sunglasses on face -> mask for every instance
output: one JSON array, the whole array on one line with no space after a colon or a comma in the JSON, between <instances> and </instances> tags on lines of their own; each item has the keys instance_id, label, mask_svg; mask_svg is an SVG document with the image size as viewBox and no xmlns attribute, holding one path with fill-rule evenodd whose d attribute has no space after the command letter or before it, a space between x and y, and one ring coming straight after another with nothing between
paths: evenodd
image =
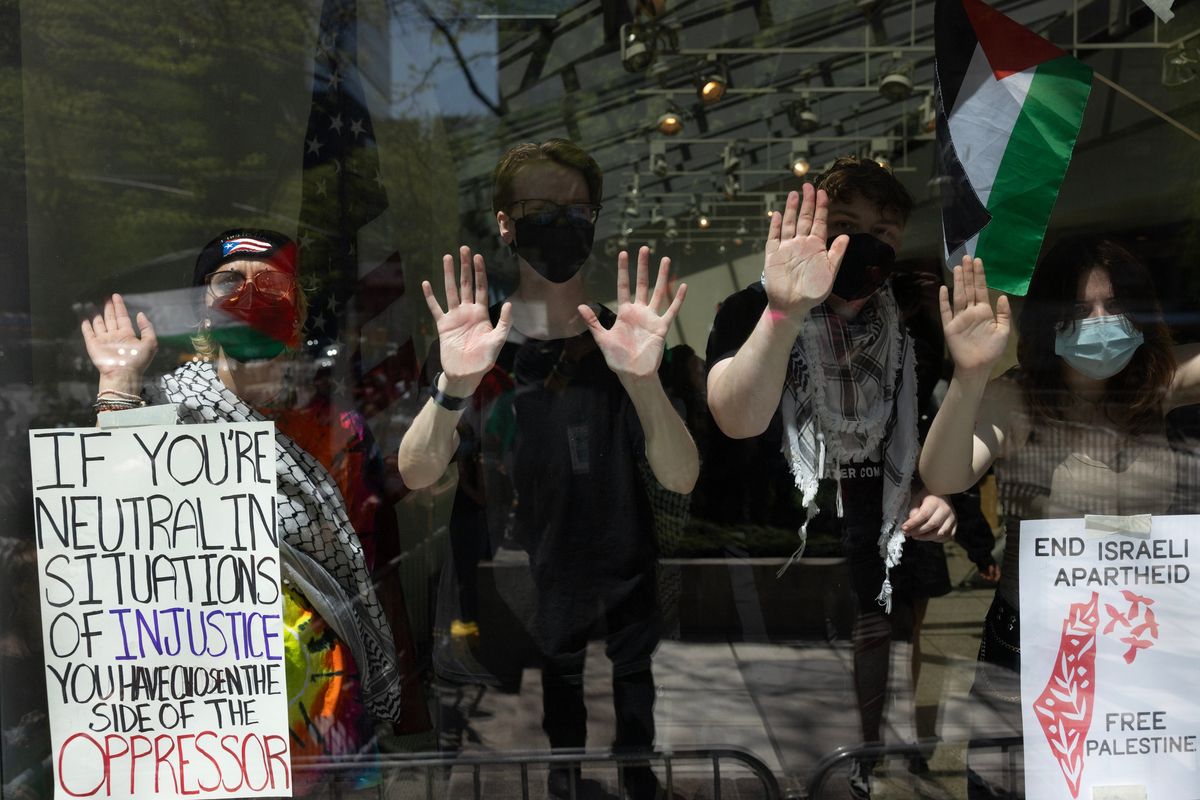
<instances>
[{"instance_id":1,"label":"sunglasses on face","mask_svg":"<svg viewBox=\"0 0 1200 800\"><path fill-rule=\"evenodd\" d=\"M539 199L515 200L512 207L520 212L519 218L527 220L538 226L547 226L556 224L559 219L565 219L568 225L575 227L584 227L595 224L602 206L598 204L580 203L562 205L552 201Z\"/></svg>"},{"instance_id":2,"label":"sunglasses on face","mask_svg":"<svg viewBox=\"0 0 1200 800\"><path fill-rule=\"evenodd\" d=\"M215 272L207 276L204 280L210 295L218 299L230 296L241 291L248 282L254 286L256 292L275 297L282 297L291 293L296 286L294 278L286 273L271 269L258 272L253 278L247 278L244 274L232 270Z\"/></svg>"}]
</instances>

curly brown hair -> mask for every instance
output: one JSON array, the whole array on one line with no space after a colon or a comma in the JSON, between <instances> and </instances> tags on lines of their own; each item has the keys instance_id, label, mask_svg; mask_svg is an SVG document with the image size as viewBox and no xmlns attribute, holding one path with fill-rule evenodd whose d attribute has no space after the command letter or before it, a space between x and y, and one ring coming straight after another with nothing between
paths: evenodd
<instances>
[{"instance_id":1,"label":"curly brown hair","mask_svg":"<svg viewBox=\"0 0 1200 800\"><path fill-rule=\"evenodd\" d=\"M1106 381L1106 415L1127 433L1137 433L1163 424L1164 400L1176 368L1171 336L1164 319L1151 276L1143 262L1120 244L1107 238L1075 237L1059 242L1048 252L1031 279L1019 325L1018 358L1021 368L1021 384L1028 408L1036 419L1062 420L1069 395L1064 376L1065 363L1055 354L1055 336L1061 326L1075 322L1081 280L1094 268L1104 269L1112 283L1115 304L1145 338L1126 368Z\"/></svg>"},{"instance_id":2,"label":"curly brown hair","mask_svg":"<svg viewBox=\"0 0 1200 800\"><path fill-rule=\"evenodd\" d=\"M816 188L825 190L831 201L849 203L860 195L875 203L879 208L893 211L899 216L902 223L906 223L911 213L914 203L913 198L891 171L882 167L874 160L848 155L839 157L813 182Z\"/></svg>"}]
</instances>

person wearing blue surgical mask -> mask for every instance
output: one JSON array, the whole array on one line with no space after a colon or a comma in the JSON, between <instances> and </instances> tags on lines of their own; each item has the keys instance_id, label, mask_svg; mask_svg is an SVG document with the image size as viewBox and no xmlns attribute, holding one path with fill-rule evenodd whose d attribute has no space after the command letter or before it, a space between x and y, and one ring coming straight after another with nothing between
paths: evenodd
<instances>
[{"instance_id":1,"label":"person wearing blue surgical mask","mask_svg":"<svg viewBox=\"0 0 1200 800\"><path fill-rule=\"evenodd\" d=\"M928 434L918 469L929 490L948 494L972 486L995 464L1006 542L999 583L983 632L972 698L994 711L989 728L974 731L977 737L1005 737L1021 733L1020 684L1019 540L1021 520L1077 518L1087 514L1122 515L1167 513L1176 502L1178 458L1167 442L1164 415L1173 408L1200 402L1200 345L1173 346L1146 266L1125 248L1107 239L1077 238L1060 243L1049 252L1032 277L1019 322L1018 366L993 380L988 379L1005 352L1013 322L1007 298L990 303L982 261L966 257L954 270L953 291L941 290L941 315L955 374ZM1007 755L970 751L968 758L968 797L1005 798L1022 795L1020 766L1009 777ZM1016 796L1002 790L1011 776L1018 783Z\"/></svg>"}]
</instances>

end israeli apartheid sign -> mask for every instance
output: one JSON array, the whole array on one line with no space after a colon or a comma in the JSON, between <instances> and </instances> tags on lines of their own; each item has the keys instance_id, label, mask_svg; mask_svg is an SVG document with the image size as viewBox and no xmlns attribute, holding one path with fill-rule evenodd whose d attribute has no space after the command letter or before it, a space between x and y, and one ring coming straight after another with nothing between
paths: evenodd
<instances>
[{"instance_id":1,"label":"end israeli apartheid sign","mask_svg":"<svg viewBox=\"0 0 1200 800\"><path fill-rule=\"evenodd\" d=\"M275 436L272 422L113 429L59 429L30 431L35 526L56 798L125 798L290 796L291 790L278 534L275 506Z\"/></svg>"},{"instance_id":2,"label":"end israeli apartheid sign","mask_svg":"<svg viewBox=\"0 0 1200 800\"><path fill-rule=\"evenodd\" d=\"M1098 797L1119 786L1151 798L1195 797L1200 745L1200 704L1193 689L1200 656L1200 549L1194 539L1200 516L1147 516L1029 521L1020 524L1021 689L1026 789L1029 800Z\"/></svg>"}]
</instances>

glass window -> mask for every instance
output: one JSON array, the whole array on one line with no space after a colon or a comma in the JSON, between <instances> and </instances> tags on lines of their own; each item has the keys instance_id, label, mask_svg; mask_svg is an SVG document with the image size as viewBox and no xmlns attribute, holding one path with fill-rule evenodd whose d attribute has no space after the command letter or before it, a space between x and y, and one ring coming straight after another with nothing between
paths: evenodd
<instances>
[{"instance_id":1,"label":"glass window","mask_svg":"<svg viewBox=\"0 0 1200 800\"><path fill-rule=\"evenodd\" d=\"M0 775L5 799L94 795L678 797L1098 797L1114 786L1171 798L1193 790L1200 711L1187 691L1194 619L1200 382L1196 214L1200 9L1196 2L846 2L301 0L180 5L43 1L2 4L3 175L0 406L6 411L0 489Z\"/></svg>"}]
</instances>

